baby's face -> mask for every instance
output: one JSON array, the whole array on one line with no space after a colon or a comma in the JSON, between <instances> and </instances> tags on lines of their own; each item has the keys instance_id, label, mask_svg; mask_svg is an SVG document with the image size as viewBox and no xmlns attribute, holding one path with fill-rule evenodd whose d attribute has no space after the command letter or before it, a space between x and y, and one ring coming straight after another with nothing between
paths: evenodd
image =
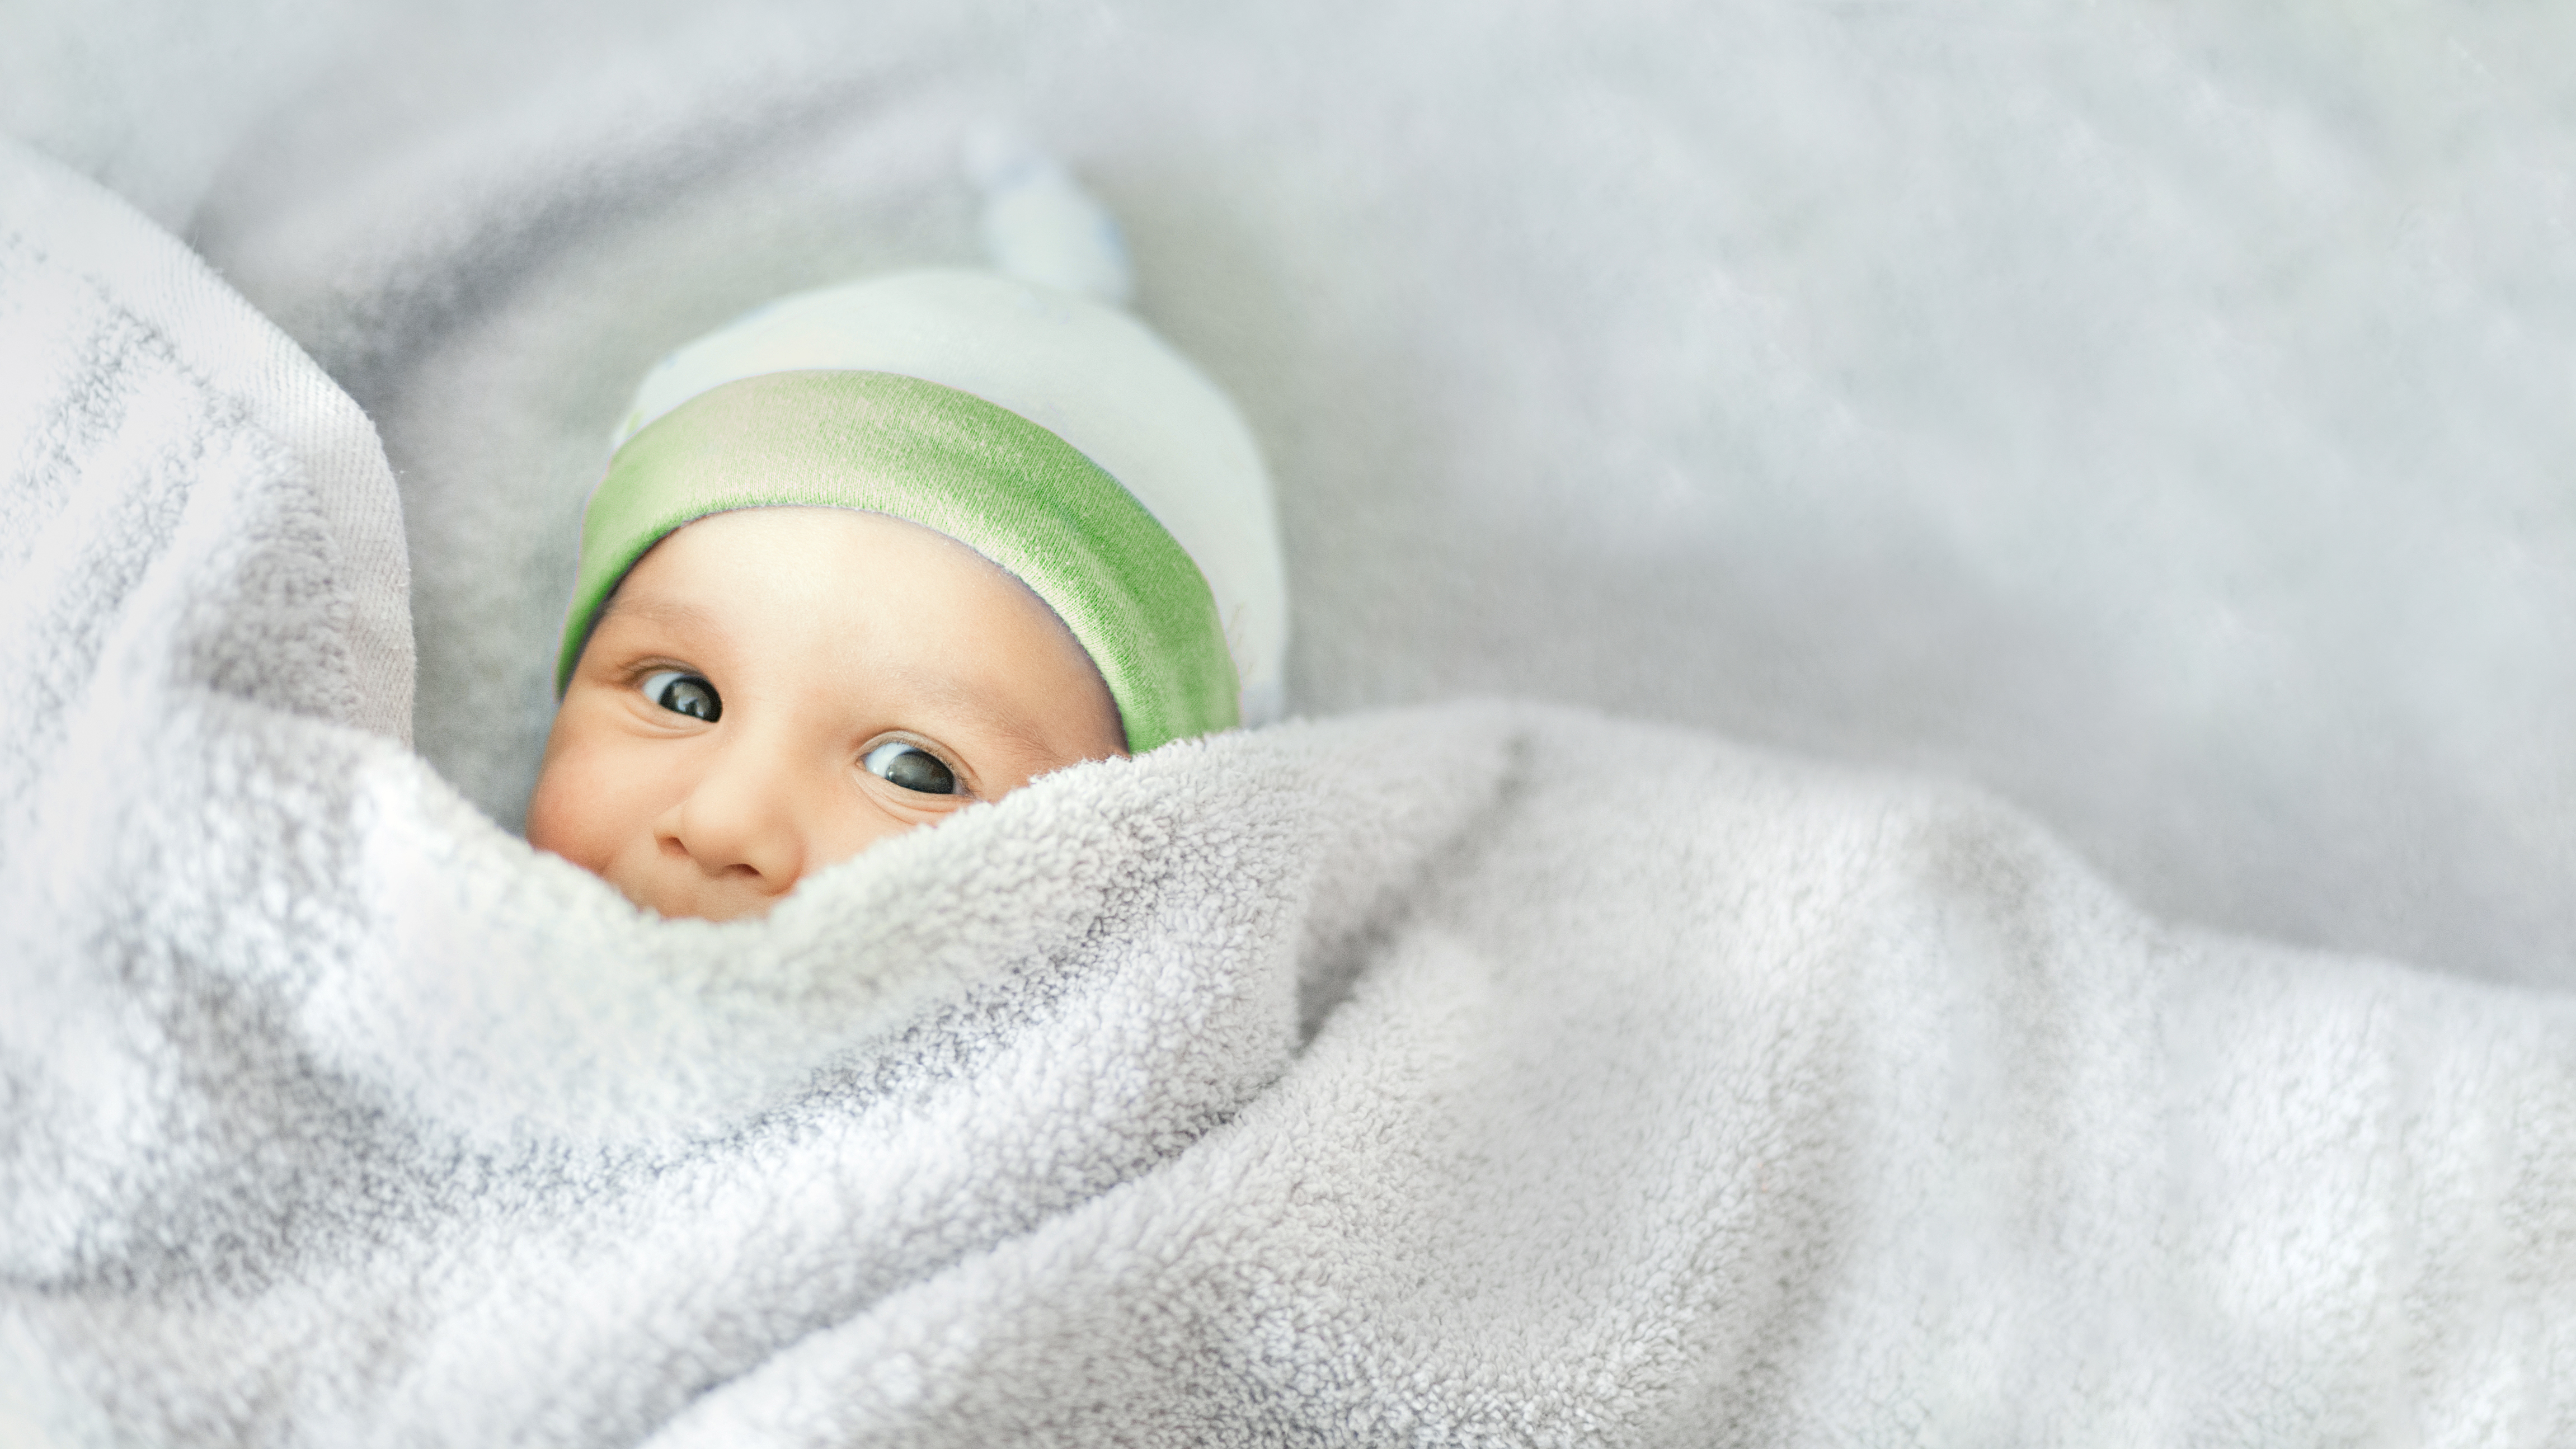
<instances>
[{"instance_id":1,"label":"baby's face","mask_svg":"<svg viewBox=\"0 0 2576 1449\"><path fill-rule=\"evenodd\" d=\"M723 919L764 913L806 874L1062 766L1124 752L1115 704L1089 658L1049 607L1015 578L951 538L883 515L827 508L760 508L705 517L667 536L630 571L592 633L559 708L527 820L528 841L600 874L636 903L666 915Z\"/></svg>"}]
</instances>

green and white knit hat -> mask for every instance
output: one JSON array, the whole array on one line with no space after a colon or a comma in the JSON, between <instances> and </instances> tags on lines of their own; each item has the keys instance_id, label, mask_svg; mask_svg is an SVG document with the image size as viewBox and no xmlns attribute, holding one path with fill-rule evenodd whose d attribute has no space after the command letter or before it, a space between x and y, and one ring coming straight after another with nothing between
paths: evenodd
<instances>
[{"instance_id":1,"label":"green and white knit hat","mask_svg":"<svg viewBox=\"0 0 2576 1449\"><path fill-rule=\"evenodd\" d=\"M1279 716L1287 604L1268 479L1248 430L1229 400L1185 359L1119 308L986 272L943 270L906 273L788 296L675 351L646 377L616 436L616 452L586 514L578 580L559 659L558 690L567 683L597 616L631 565L671 530L712 513L768 505L841 506L898 516L962 541L1024 582L1053 608L1093 659L1119 708L1130 750Z\"/></svg>"}]
</instances>

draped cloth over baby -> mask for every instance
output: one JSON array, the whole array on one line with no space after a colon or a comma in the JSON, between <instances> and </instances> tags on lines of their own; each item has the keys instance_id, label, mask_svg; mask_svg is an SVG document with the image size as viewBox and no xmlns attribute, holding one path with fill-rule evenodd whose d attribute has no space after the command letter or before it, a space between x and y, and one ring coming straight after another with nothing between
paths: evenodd
<instances>
[{"instance_id":1,"label":"draped cloth over baby","mask_svg":"<svg viewBox=\"0 0 2576 1449\"><path fill-rule=\"evenodd\" d=\"M2576 1432L2576 1015L2563 1000L2171 929L2136 914L2023 818L1962 789L1825 770L1690 733L1534 706L1462 705L1242 731L1070 771L816 877L763 923L660 922L492 825L404 747L412 675L393 475L356 405L181 246L90 184L14 149L0 159L1 550L1 907L11 924L0 1039L0 1431L9 1444L551 1444L2337 1442L2567 1443Z\"/></svg>"}]
</instances>

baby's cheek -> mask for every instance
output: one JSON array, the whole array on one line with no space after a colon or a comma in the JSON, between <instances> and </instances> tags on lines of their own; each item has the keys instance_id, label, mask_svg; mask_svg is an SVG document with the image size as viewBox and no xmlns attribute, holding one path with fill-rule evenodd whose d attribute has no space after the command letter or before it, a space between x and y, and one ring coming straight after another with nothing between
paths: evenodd
<instances>
[{"instance_id":1,"label":"baby's cheek","mask_svg":"<svg viewBox=\"0 0 2576 1449\"><path fill-rule=\"evenodd\" d=\"M528 843L534 848L561 856L594 871L598 866L585 858L580 843L582 823L558 772L551 767L542 773L528 806L525 833Z\"/></svg>"},{"instance_id":2,"label":"baby's cheek","mask_svg":"<svg viewBox=\"0 0 2576 1449\"><path fill-rule=\"evenodd\" d=\"M526 838L531 846L558 855L596 873L603 873L616 855L623 836L631 833L637 802L632 799L632 785L597 750L551 746L527 811Z\"/></svg>"}]
</instances>

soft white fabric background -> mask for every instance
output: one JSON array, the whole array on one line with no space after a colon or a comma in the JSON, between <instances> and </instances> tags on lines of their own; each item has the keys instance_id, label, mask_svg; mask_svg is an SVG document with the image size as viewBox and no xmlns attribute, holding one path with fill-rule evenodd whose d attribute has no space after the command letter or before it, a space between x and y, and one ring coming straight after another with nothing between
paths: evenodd
<instances>
[{"instance_id":1,"label":"soft white fabric background","mask_svg":"<svg viewBox=\"0 0 2576 1449\"><path fill-rule=\"evenodd\" d=\"M0 18L0 123L125 193L192 241L368 407L403 479L414 554L421 750L504 824L516 820L543 727L546 646L570 578L572 524L624 389L666 347L785 288L972 251L953 145L970 122L1009 114L1077 165L1128 221L1145 314L1235 391L1273 452L1297 603L1291 694L1309 712L1490 690L1590 702L1849 758L1923 765L1979 778L2048 819L2146 906L2190 918L2512 980L2576 981L2576 492L2576 246L2569 245L2576 12L2550 6L1909 3L940 6L781 5L714 16L679 6L89 3L73 11L10 0ZM1605 810L1657 781L1616 756L1566 761L1599 779Z\"/></svg>"}]
</instances>

